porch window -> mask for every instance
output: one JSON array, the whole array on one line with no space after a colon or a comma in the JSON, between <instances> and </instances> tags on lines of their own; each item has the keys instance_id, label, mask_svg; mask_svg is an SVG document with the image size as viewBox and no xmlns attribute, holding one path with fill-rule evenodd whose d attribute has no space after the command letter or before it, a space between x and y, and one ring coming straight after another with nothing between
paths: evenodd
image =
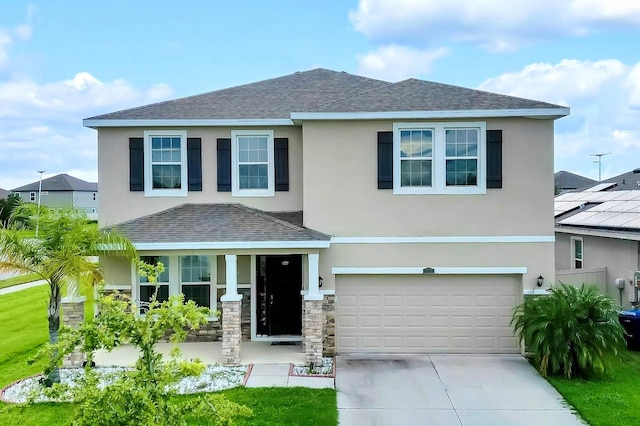
<instances>
[{"instance_id":1,"label":"porch window","mask_svg":"<svg viewBox=\"0 0 640 426\"><path fill-rule=\"evenodd\" d=\"M182 256L180 260L181 266L181 291L184 295L186 300L193 300L198 306L211 308L211 266L209 256Z\"/></svg>"},{"instance_id":2,"label":"porch window","mask_svg":"<svg viewBox=\"0 0 640 426\"><path fill-rule=\"evenodd\" d=\"M164 272L160 274L157 280L158 285L157 301L162 302L168 300L169 294L169 257L165 256L142 256L141 260L148 264L157 265L160 261L165 268ZM139 300L144 303L149 303L156 289L155 285L149 283L146 277L140 275L139 280L139 286L140 290L139 295ZM141 313L146 311L145 305L140 307Z\"/></svg>"}]
</instances>

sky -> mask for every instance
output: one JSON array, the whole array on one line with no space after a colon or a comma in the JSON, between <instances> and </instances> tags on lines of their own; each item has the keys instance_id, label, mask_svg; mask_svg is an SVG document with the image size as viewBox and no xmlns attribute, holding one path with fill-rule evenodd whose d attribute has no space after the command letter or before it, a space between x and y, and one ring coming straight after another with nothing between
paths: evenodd
<instances>
[{"instance_id":1,"label":"sky","mask_svg":"<svg viewBox=\"0 0 640 426\"><path fill-rule=\"evenodd\" d=\"M42 1L0 0L0 188L10 189L39 180L38 170L45 170L44 179L62 172L90 181L97 181L97 131L82 127L82 119L104 113L271 78L320 67L396 82L411 77L540 100L571 107L571 115L555 122L555 171L566 170L598 180L599 169L592 154L603 154L601 168L602 180L640 167L640 0L473 0L335 0L161 1Z\"/></svg>"}]
</instances>

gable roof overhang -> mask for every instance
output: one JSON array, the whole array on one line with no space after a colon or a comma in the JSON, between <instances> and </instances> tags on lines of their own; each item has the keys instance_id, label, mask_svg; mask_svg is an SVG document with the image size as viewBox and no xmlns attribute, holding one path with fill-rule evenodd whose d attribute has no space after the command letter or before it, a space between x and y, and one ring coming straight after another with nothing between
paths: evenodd
<instances>
[{"instance_id":1,"label":"gable roof overhang","mask_svg":"<svg viewBox=\"0 0 640 426\"><path fill-rule=\"evenodd\" d=\"M294 120L289 119L280 119L276 118L272 119L170 119L166 120L160 119L90 119L83 119L83 126L91 128L116 127L191 127L202 126L225 127L261 127L284 126L295 126Z\"/></svg>"},{"instance_id":2,"label":"gable roof overhang","mask_svg":"<svg viewBox=\"0 0 640 426\"><path fill-rule=\"evenodd\" d=\"M389 119L444 119L467 118L491 118L520 117L536 119L557 119L569 115L571 109L567 108L543 108L535 109L500 109L454 110L422 111L394 111L346 112L295 112L291 113L291 117L294 122L299 122L303 120L366 120Z\"/></svg>"},{"instance_id":3,"label":"gable roof overhang","mask_svg":"<svg viewBox=\"0 0 640 426\"><path fill-rule=\"evenodd\" d=\"M640 241L640 231L607 229L601 229L582 227L555 226L555 232L558 233L589 236L609 238L634 241Z\"/></svg>"},{"instance_id":4,"label":"gable roof overhang","mask_svg":"<svg viewBox=\"0 0 640 426\"><path fill-rule=\"evenodd\" d=\"M320 249L329 247L331 236L299 225L296 215L280 213L270 213L239 204L184 204L159 212L108 227L107 230L114 230L126 237L133 243L137 250L145 251L156 250L230 250L253 249Z\"/></svg>"}]
</instances>

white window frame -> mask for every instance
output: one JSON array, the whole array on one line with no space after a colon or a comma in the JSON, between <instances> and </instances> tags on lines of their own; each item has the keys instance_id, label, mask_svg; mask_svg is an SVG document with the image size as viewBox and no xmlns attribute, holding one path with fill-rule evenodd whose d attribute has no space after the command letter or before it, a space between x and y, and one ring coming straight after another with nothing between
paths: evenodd
<instances>
[{"instance_id":1,"label":"white window frame","mask_svg":"<svg viewBox=\"0 0 640 426\"><path fill-rule=\"evenodd\" d=\"M232 176L232 196L241 197L273 197L275 193L274 146L274 130L231 130L231 137ZM239 184L239 170L238 147L238 138L243 136L267 136L268 158L268 184L267 189L240 189Z\"/></svg>"},{"instance_id":2,"label":"white window frame","mask_svg":"<svg viewBox=\"0 0 640 426\"><path fill-rule=\"evenodd\" d=\"M146 130L144 133L144 173L145 184L144 192L146 197L186 197L188 193L187 153L187 134L186 130ZM151 137L166 136L180 137L181 164L181 189L153 189L152 170L152 158Z\"/></svg>"},{"instance_id":3,"label":"white window frame","mask_svg":"<svg viewBox=\"0 0 640 426\"><path fill-rule=\"evenodd\" d=\"M95 192L93 192L92 195L92 200L95 201L96 201L97 197L97 193Z\"/></svg>"},{"instance_id":4,"label":"white window frame","mask_svg":"<svg viewBox=\"0 0 640 426\"><path fill-rule=\"evenodd\" d=\"M36 196L36 192L30 192L29 198L30 196L30 202L36 202L37 200Z\"/></svg>"},{"instance_id":5,"label":"white window frame","mask_svg":"<svg viewBox=\"0 0 640 426\"><path fill-rule=\"evenodd\" d=\"M400 195L431 194L486 194L486 122L401 122L393 124L393 193ZM477 175L477 185L471 186L446 186L446 149L445 130L458 129L478 128L479 136L477 158L478 162ZM403 130L433 130L432 167L432 185L428 187L401 187L401 178L400 133Z\"/></svg>"},{"instance_id":6,"label":"white window frame","mask_svg":"<svg viewBox=\"0 0 640 426\"><path fill-rule=\"evenodd\" d=\"M584 269L584 242L583 237L570 237L571 249L571 269ZM581 258L576 258L575 244L578 240L580 242L581 252ZM581 261L581 267L576 267L576 261Z\"/></svg>"}]
</instances>

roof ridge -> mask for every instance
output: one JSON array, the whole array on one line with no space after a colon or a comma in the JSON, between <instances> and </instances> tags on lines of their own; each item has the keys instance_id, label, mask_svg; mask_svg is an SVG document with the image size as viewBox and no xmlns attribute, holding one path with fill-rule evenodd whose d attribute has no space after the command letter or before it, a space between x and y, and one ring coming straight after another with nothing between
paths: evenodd
<instances>
[{"instance_id":1,"label":"roof ridge","mask_svg":"<svg viewBox=\"0 0 640 426\"><path fill-rule=\"evenodd\" d=\"M336 99L318 104L306 108L306 110L314 109L323 106L328 105L347 100L354 97L359 96L370 93L380 90L385 89L392 85L397 84L395 83L387 82L383 80L376 80L381 82L388 83L384 86L374 88L367 90L356 92L338 99ZM291 112L297 112L296 110Z\"/></svg>"}]
</instances>

